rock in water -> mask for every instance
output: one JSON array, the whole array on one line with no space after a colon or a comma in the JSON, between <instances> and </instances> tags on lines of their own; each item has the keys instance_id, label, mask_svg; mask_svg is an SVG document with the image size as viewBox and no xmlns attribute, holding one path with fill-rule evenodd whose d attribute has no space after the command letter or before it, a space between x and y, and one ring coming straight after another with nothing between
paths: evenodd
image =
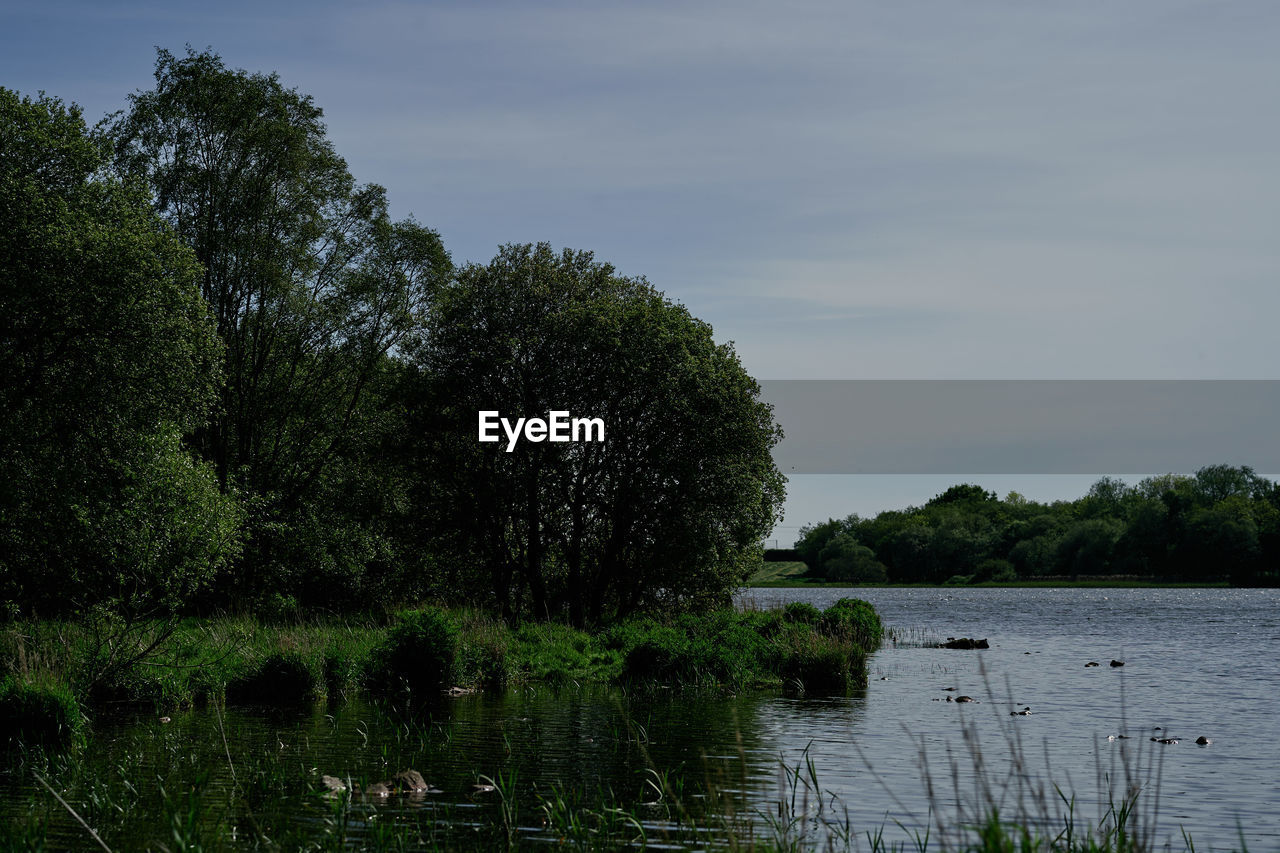
<instances>
[{"instance_id":1,"label":"rock in water","mask_svg":"<svg viewBox=\"0 0 1280 853\"><path fill-rule=\"evenodd\" d=\"M415 792L426 792L430 787L423 776L417 770L409 769L396 774L391 783L398 791Z\"/></svg>"},{"instance_id":2,"label":"rock in water","mask_svg":"<svg viewBox=\"0 0 1280 853\"><path fill-rule=\"evenodd\" d=\"M939 644L938 648L967 650L974 649L988 649L989 645L987 639L976 640L969 638L960 638L956 639L950 639L946 642Z\"/></svg>"}]
</instances>

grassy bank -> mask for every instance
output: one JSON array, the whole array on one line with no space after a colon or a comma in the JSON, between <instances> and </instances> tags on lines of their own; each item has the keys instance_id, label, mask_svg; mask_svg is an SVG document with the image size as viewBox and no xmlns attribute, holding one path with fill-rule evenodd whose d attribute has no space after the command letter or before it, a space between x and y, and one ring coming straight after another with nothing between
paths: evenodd
<instances>
[{"instance_id":1,"label":"grassy bank","mask_svg":"<svg viewBox=\"0 0 1280 853\"><path fill-rule=\"evenodd\" d=\"M0 717L11 740L72 742L78 738L84 712L112 702L147 703L161 713L210 701L281 706L340 698L358 692L402 701L433 701L444 691L471 691L529 684L652 684L725 688L768 687L833 693L866 683L866 654L878 647L883 632L876 612L866 603L848 598L822 612L803 604L773 610L723 611L631 620L594 633L554 623L527 623L513 627L474 610L425 607L382 618L301 621L275 625L249 617L186 620L146 655L155 633L137 632L130 648L104 647L100 633L83 624L60 622L13 623L0 631Z\"/></svg>"}]
</instances>

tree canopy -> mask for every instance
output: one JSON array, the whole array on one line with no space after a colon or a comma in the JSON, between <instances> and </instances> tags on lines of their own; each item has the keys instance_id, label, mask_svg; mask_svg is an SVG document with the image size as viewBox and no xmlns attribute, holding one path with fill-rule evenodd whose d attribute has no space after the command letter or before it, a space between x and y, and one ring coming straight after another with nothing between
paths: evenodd
<instances>
[{"instance_id":1,"label":"tree canopy","mask_svg":"<svg viewBox=\"0 0 1280 853\"><path fill-rule=\"evenodd\" d=\"M397 425L386 394L394 378L393 354L421 331L430 297L448 278L453 267L437 233L410 220L391 222L383 188L357 184L327 139L321 110L306 96L284 86L276 76L228 69L216 54L190 51L183 58L159 50L153 90L135 93L110 128L118 171L148 185L155 208L201 264L200 291L212 311L224 349L215 418L196 432L193 440L215 467L223 487L243 489L251 505L246 556L228 592L236 598L274 591L286 599L346 597L396 560L388 525L400 488L395 475L384 468L378 453Z\"/></svg>"},{"instance_id":2,"label":"tree canopy","mask_svg":"<svg viewBox=\"0 0 1280 853\"><path fill-rule=\"evenodd\" d=\"M813 573L834 579L854 579L849 558L880 561L893 582L954 582L1123 575L1180 581L1228 581L1238 584L1275 584L1280 563L1280 487L1243 466L1216 465L1204 467L1192 476L1169 474L1145 478L1132 486L1114 477L1102 477L1078 500L1041 504L1012 493L1003 501L975 485L957 485L919 507L883 512L873 518L832 519L802 528L795 549Z\"/></svg>"},{"instance_id":3,"label":"tree canopy","mask_svg":"<svg viewBox=\"0 0 1280 853\"><path fill-rule=\"evenodd\" d=\"M221 494L208 468L192 458L180 440L207 419L218 383L221 350L211 317L195 283L200 269L193 256L153 213L143 187L108 175L109 150L102 138L87 129L78 109L44 96L33 100L0 88L0 374L0 483L0 594L13 607L59 611L107 601L132 612L176 608L235 552L239 514L234 494Z\"/></svg>"},{"instance_id":4,"label":"tree canopy","mask_svg":"<svg viewBox=\"0 0 1280 853\"><path fill-rule=\"evenodd\" d=\"M595 622L645 606L687 604L722 597L744 580L765 536L777 520L784 484L769 454L781 433L730 345L716 344L708 327L639 278L623 277L588 253L527 244L505 246L489 265L468 264L439 296L432 313L431 333L416 355L431 415L419 432L447 446L431 445L445 527L456 531L484 570L497 606L506 612L525 608L539 618L566 616L575 623ZM520 443L512 449L476 441L478 411L493 410L510 417L547 416L552 409L603 419L605 442Z\"/></svg>"}]
</instances>

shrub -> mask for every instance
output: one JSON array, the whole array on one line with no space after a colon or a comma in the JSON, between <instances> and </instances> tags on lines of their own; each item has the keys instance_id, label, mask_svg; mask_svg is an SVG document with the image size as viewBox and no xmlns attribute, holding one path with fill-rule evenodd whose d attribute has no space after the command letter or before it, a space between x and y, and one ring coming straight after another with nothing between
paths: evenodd
<instances>
[{"instance_id":1,"label":"shrub","mask_svg":"<svg viewBox=\"0 0 1280 853\"><path fill-rule=\"evenodd\" d=\"M369 675L371 687L381 690L404 688L414 692L434 692L442 688L453 676L456 654L458 629L442 610L432 607L401 612L396 622L389 630L386 640L373 651Z\"/></svg>"},{"instance_id":2,"label":"shrub","mask_svg":"<svg viewBox=\"0 0 1280 853\"><path fill-rule=\"evenodd\" d=\"M822 616L821 611L812 605L804 602L790 602L783 608L783 618L786 622L799 623L810 625L816 624Z\"/></svg>"},{"instance_id":3,"label":"shrub","mask_svg":"<svg viewBox=\"0 0 1280 853\"><path fill-rule=\"evenodd\" d=\"M819 625L823 633L835 638L848 640L854 643L866 653L879 649L884 631L878 615L870 603L860 599L842 598L823 612Z\"/></svg>"},{"instance_id":4,"label":"shrub","mask_svg":"<svg viewBox=\"0 0 1280 853\"><path fill-rule=\"evenodd\" d=\"M633 645L625 651L623 673L624 679L646 681L668 681L677 679L686 674L692 669L689 651L688 637L683 632L668 626L651 625L632 633Z\"/></svg>"},{"instance_id":5,"label":"shrub","mask_svg":"<svg viewBox=\"0 0 1280 853\"><path fill-rule=\"evenodd\" d=\"M768 679L776 669L778 655L775 643L771 641L783 623L776 614L757 612L740 613L726 610L699 615L683 614L671 625L661 625L650 622L635 623L612 633L611 642L624 642L624 678L637 681L644 680L690 683L713 681L721 684L739 686Z\"/></svg>"},{"instance_id":6,"label":"shrub","mask_svg":"<svg viewBox=\"0 0 1280 853\"><path fill-rule=\"evenodd\" d=\"M228 700L236 703L261 704L280 706L301 704L319 697L321 682L314 670L301 655L291 652L268 655L248 672L230 681L226 689Z\"/></svg>"},{"instance_id":7,"label":"shrub","mask_svg":"<svg viewBox=\"0 0 1280 853\"><path fill-rule=\"evenodd\" d=\"M0 680L0 745L14 746L20 744L31 746L63 747L84 742L84 718L77 702L69 688L58 684L35 684L11 677Z\"/></svg>"}]
</instances>

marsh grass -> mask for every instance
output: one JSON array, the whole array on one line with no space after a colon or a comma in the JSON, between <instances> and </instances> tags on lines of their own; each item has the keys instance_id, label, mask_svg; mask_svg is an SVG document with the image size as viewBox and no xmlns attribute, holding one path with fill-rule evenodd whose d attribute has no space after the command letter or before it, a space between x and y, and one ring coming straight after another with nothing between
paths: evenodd
<instances>
[{"instance_id":1,"label":"marsh grass","mask_svg":"<svg viewBox=\"0 0 1280 853\"><path fill-rule=\"evenodd\" d=\"M973 851L988 853L1141 853L1155 850L1155 813L1159 768L1140 744L1098 773L1115 795L1094 819L1087 819L1073 797L1046 779L1013 728L1006 729L1008 757L985 753L972 726L941 763L921 747L922 776L930 792L931 811L910 825L855 827L847 803L823 786L818 757L809 747L790 760L778 759L773 795L754 794L742 737L736 739L736 755L703 756L688 767L660 767L649 753L647 726L627 714L618 738L636 751L645 770L634 789L619 791L528 779L507 762L470 771L472 780L492 786L492 792L467 797L455 789L447 802L425 798L409 809L399 800L321 791L309 751L289 760L226 745L222 714L198 745L186 733L160 729L158 744L140 733L107 776L83 754L31 752L22 773L49 780L0 832L0 850L90 848L96 833L107 849L507 850L549 846L569 850L700 849L743 851ZM395 747L383 759L392 766L425 743L448 749L448 732L421 718L382 731L394 731ZM206 728L215 723L208 713L190 716ZM1194 851L1190 838L1184 835L1185 850ZM1006 773L1006 757L1018 772Z\"/></svg>"}]
</instances>

